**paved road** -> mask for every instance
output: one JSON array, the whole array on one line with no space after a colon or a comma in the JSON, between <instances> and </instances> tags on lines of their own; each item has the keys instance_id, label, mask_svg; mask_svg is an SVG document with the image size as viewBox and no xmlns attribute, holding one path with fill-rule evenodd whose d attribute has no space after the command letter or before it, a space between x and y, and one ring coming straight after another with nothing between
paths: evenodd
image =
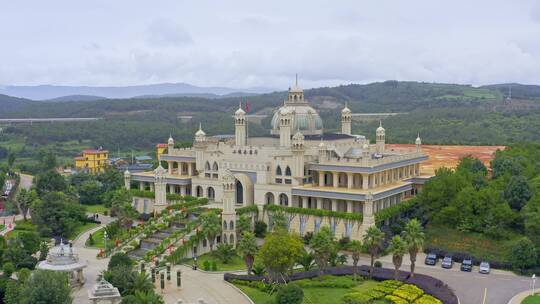
<instances>
[{"instance_id":1,"label":"paved road","mask_svg":"<svg viewBox=\"0 0 540 304\"><path fill-rule=\"evenodd\" d=\"M24 188L28 190L31 188L33 181L33 179L34 177L30 175L20 173L19 175L20 177L20 187Z\"/></svg>"},{"instance_id":2,"label":"paved road","mask_svg":"<svg viewBox=\"0 0 540 304\"><path fill-rule=\"evenodd\" d=\"M460 264L455 263L453 269L444 269L440 267L440 262L435 266L428 266L424 264L425 254L418 255L416 271L440 279L453 289L460 300L461 304L477 304L483 301L484 291L487 295L485 304L507 304L510 299L515 295L530 288L531 279L525 277L516 275L510 272L498 270L492 270L492 274L484 275L478 273L478 267L475 267L471 273L459 271ZM393 268L391 261L391 257L387 256L380 259L384 267L389 268ZM408 270L410 266L408 254L404 259L404 264L400 270ZM360 263L365 263L364 260Z\"/></svg>"},{"instance_id":3,"label":"paved road","mask_svg":"<svg viewBox=\"0 0 540 304\"><path fill-rule=\"evenodd\" d=\"M104 270L106 270L109 259L97 259L98 249L84 247L90 233L94 233L113 220L111 217L100 215L101 225L83 233L78 238L73 241L73 247L75 248L75 252L79 254L80 260L86 260L88 263L88 267L84 269L84 274L86 281L82 287L73 291L74 303L80 304L91 303L88 299L88 292L96 283L99 274Z\"/></svg>"}]
</instances>

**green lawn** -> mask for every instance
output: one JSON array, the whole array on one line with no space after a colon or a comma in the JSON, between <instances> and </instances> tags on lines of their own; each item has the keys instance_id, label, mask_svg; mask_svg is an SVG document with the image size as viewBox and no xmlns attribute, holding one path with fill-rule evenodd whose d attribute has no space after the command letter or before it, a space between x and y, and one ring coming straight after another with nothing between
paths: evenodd
<instances>
[{"instance_id":1,"label":"green lawn","mask_svg":"<svg viewBox=\"0 0 540 304\"><path fill-rule=\"evenodd\" d=\"M96 232L92 234L92 239L94 240L94 244L92 245L89 244L88 239L86 242L86 246L98 248L103 249L105 248L104 237L103 233L104 233L105 230L103 228L96 231Z\"/></svg>"},{"instance_id":2,"label":"green lawn","mask_svg":"<svg viewBox=\"0 0 540 304\"><path fill-rule=\"evenodd\" d=\"M360 291L368 291L374 288L378 282L366 280L364 281L359 281L357 286L353 288L321 287L303 287L304 295L303 304L317 304L340 303L344 295L353 289ZM274 297L255 288L242 285L235 285L247 295L256 304L275 304ZM347 280L352 281L349 277L329 277L330 280L340 281ZM376 302L372 302L377 304L388 303L383 300ZM299 281L297 282L309 281L309 279Z\"/></svg>"},{"instance_id":3,"label":"green lawn","mask_svg":"<svg viewBox=\"0 0 540 304\"><path fill-rule=\"evenodd\" d=\"M197 257L197 263L199 268L203 270L203 266L205 261L216 261L217 271L226 271L241 270L246 269L244 260L236 254L227 264L222 263L217 257L214 257L211 253L207 253ZM191 265L193 264L193 259L189 259L185 261L186 264Z\"/></svg>"},{"instance_id":4,"label":"green lawn","mask_svg":"<svg viewBox=\"0 0 540 304\"><path fill-rule=\"evenodd\" d=\"M481 234L461 232L456 230L447 228L429 225L426 231L426 245L435 247L449 251L468 253L478 258L504 262L508 261L510 252L515 243L519 240L519 236L512 237L509 239L491 239Z\"/></svg>"},{"instance_id":5,"label":"green lawn","mask_svg":"<svg viewBox=\"0 0 540 304\"><path fill-rule=\"evenodd\" d=\"M109 213L109 208L103 205L85 205L86 211L87 212L92 213L105 214L105 212Z\"/></svg>"},{"instance_id":6,"label":"green lawn","mask_svg":"<svg viewBox=\"0 0 540 304\"><path fill-rule=\"evenodd\" d=\"M98 226L100 224L89 222L87 223L86 223L77 227L74 231L69 237L69 239L73 240L74 239L79 235L89 230Z\"/></svg>"},{"instance_id":7,"label":"green lawn","mask_svg":"<svg viewBox=\"0 0 540 304\"><path fill-rule=\"evenodd\" d=\"M533 295L535 296L529 296L524 299L521 303L522 304L540 304L540 295L538 294Z\"/></svg>"},{"instance_id":8,"label":"green lawn","mask_svg":"<svg viewBox=\"0 0 540 304\"><path fill-rule=\"evenodd\" d=\"M15 228L11 231L6 234L6 239L14 238L22 231L37 232L37 227L29 220L26 221L22 220L17 220L19 221L15 221Z\"/></svg>"}]
</instances>

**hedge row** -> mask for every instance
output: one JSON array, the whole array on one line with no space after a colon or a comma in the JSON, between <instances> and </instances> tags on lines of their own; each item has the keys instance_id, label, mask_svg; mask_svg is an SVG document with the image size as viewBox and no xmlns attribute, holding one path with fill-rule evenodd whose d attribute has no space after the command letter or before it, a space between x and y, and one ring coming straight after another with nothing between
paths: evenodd
<instances>
[{"instance_id":1,"label":"hedge row","mask_svg":"<svg viewBox=\"0 0 540 304\"><path fill-rule=\"evenodd\" d=\"M153 191L149 191L136 189L130 189L129 192L130 192L132 196L137 197L149 198L153 199L155 198L155 194Z\"/></svg>"},{"instance_id":2,"label":"hedge row","mask_svg":"<svg viewBox=\"0 0 540 304\"><path fill-rule=\"evenodd\" d=\"M208 199L204 198L200 198L194 200L186 201L181 203L177 203L170 205L165 208L168 210L178 210L201 206L205 205L208 203Z\"/></svg>"},{"instance_id":3,"label":"hedge row","mask_svg":"<svg viewBox=\"0 0 540 304\"><path fill-rule=\"evenodd\" d=\"M401 202L397 204L383 209L375 213L375 222L378 223L382 222L389 219L393 218L408 211L414 207L417 203L417 199L413 198L406 201Z\"/></svg>"},{"instance_id":4,"label":"hedge row","mask_svg":"<svg viewBox=\"0 0 540 304\"><path fill-rule=\"evenodd\" d=\"M239 215L245 214L248 213L258 213L258 209L257 205L248 205L250 206L243 207L236 209L236 214Z\"/></svg>"},{"instance_id":5,"label":"hedge row","mask_svg":"<svg viewBox=\"0 0 540 304\"><path fill-rule=\"evenodd\" d=\"M398 278L401 282L414 285L422 290L427 294L432 296L440 300L446 304L458 304L457 298L453 291L442 281L433 277L421 274L417 274L411 279L408 272L399 271ZM324 274L339 276L357 274L363 276L369 276L369 267L364 265L357 268L351 266L329 267ZM262 276L248 275L241 275L229 273L224 273L224 280L232 283L232 280L249 281L267 281L266 277ZM374 268L373 279L379 281L394 280L394 269ZM286 278L289 281L293 281L312 278L319 276L319 270L313 270L304 272L294 273Z\"/></svg>"},{"instance_id":6,"label":"hedge row","mask_svg":"<svg viewBox=\"0 0 540 304\"><path fill-rule=\"evenodd\" d=\"M292 207L285 207L277 205L264 205L264 210L271 212L281 211L285 213L291 214L302 214L315 216L322 217L327 217L338 218L347 220L351 220L361 222L363 221L363 213L350 213L344 212L332 211L321 209L315 209Z\"/></svg>"}]
</instances>

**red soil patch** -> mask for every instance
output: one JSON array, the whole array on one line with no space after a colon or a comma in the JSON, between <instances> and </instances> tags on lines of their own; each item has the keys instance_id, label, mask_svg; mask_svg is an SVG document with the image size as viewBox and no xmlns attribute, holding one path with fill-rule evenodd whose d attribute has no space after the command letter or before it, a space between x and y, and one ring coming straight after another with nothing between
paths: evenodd
<instances>
[{"instance_id":1,"label":"red soil patch","mask_svg":"<svg viewBox=\"0 0 540 304\"><path fill-rule=\"evenodd\" d=\"M473 146L451 145L422 145L422 151L429 156L429 160L422 163L421 170L421 174L434 175L436 169L443 167L455 168L459 162L460 159L466 156L470 156L480 159L488 168L491 160L494 158L495 151L500 150L504 150L506 146ZM390 149L397 148L413 148L416 146L412 144L387 144L386 147Z\"/></svg>"}]
</instances>

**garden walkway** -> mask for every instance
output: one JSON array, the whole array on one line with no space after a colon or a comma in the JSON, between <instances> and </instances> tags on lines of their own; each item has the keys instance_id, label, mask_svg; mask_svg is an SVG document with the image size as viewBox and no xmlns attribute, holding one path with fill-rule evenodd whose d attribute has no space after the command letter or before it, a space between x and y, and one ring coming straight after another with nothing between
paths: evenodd
<instances>
[{"instance_id":1,"label":"garden walkway","mask_svg":"<svg viewBox=\"0 0 540 304\"><path fill-rule=\"evenodd\" d=\"M199 304L198 299L204 299L205 303L210 304L252 304L252 302L233 286L223 280L223 273L208 273L194 270L185 266L175 266L172 270L170 283L167 283L163 295L165 302L169 304L177 303L178 300L182 299L184 304ZM176 269L182 270L182 286L179 290L176 286ZM160 293L160 287L156 279L156 292Z\"/></svg>"}]
</instances>

